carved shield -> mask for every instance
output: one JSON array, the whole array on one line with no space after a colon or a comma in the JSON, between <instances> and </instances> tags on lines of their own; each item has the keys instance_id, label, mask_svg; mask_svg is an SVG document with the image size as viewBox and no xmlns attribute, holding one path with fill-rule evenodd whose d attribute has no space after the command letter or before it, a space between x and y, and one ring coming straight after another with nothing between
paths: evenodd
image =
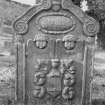
<instances>
[{"instance_id":1,"label":"carved shield","mask_svg":"<svg viewBox=\"0 0 105 105\"><path fill-rule=\"evenodd\" d=\"M51 96L55 97L60 95L61 91L61 78L59 77L55 77L57 76L53 77L55 76L48 78L47 79L47 83L46 88L47 86L47 91Z\"/></svg>"}]
</instances>

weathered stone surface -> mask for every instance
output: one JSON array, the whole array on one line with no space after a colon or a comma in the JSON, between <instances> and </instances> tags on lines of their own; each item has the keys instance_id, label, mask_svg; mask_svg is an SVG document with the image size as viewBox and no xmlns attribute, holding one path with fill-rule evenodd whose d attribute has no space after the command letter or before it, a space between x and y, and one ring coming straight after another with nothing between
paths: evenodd
<instances>
[{"instance_id":1,"label":"weathered stone surface","mask_svg":"<svg viewBox=\"0 0 105 105\"><path fill-rule=\"evenodd\" d=\"M63 0L52 0L52 3L48 0L44 0L42 5L37 7L33 7L23 15L14 22L14 29L18 37L20 34L22 41L18 46L18 51L17 49L18 54L17 59L18 57L17 65L18 63L18 67L17 76L18 74L17 83L18 83L17 88L17 96L19 102L24 102L24 99L27 98L26 104L40 104L48 102L52 105L57 103L59 100L61 105L66 103L69 104L76 104L81 105L81 103L84 105L90 105L90 87L91 79L92 65L93 51L92 46L94 46L95 36L97 34L99 27L98 22L92 18L84 14L82 10L74 5L71 0L67 1ZM72 69L77 67L76 71ZM86 40L89 38L94 40ZM26 81L26 85L24 85L24 81ZM74 26L72 31L71 27ZM26 56L24 55L26 51ZM75 63L70 63L72 61ZM23 80L21 82L20 78Z\"/></svg>"},{"instance_id":2,"label":"weathered stone surface","mask_svg":"<svg viewBox=\"0 0 105 105\"><path fill-rule=\"evenodd\" d=\"M9 80L13 80L13 82L14 82L16 66L16 60L15 56L16 52L13 37L14 39L14 34L12 30L11 26L16 17L17 17L23 14L29 7L30 6L26 6L13 2L8 2L4 0L0 0L0 81L2 81L4 78L8 84ZM103 51L99 51L99 50L95 52L94 67L93 75L92 88L93 86L92 96L93 100L104 100L105 98L105 52ZM4 93L0 93L0 95L2 94ZM9 92L8 94L10 94ZM1 83L0 84L1 86Z\"/></svg>"}]
</instances>

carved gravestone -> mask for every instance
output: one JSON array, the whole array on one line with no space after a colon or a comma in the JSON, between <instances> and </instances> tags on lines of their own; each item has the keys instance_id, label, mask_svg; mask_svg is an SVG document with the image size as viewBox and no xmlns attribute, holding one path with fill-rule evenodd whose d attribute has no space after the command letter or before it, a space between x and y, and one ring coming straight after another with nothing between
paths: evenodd
<instances>
[{"instance_id":1,"label":"carved gravestone","mask_svg":"<svg viewBox=\"0 0 105 105\"><path fill-rule=\"evenodd\" d=\"M13 26L18 40L17 49L17 61L16 84L16 90L15 103L21 105L91 105L91 79L93 56L95 37L99 29L99 24L92 18L88 16L78 7L73 4L71 0L43 0L42 4L31 8L23 15L15 21Z\"/></svg>"}]
</instances>

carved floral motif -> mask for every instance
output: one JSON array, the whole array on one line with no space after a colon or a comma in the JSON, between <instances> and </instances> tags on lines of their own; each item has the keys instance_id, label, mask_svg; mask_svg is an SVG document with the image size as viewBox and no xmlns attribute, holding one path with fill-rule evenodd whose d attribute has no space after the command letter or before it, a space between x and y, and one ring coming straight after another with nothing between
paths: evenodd
<instances>
[{"instance_id":1,"label":"carved floral motif","mask_svg":"<svg viewBox=\"0 0 105 105\"><path fill-rule=\"evenodd\" d=\"M35 84L39 86L45 84L46 79L46 75L44 73L40 72L39 72L35 74L34 79Z\"/></svg>"},{"instance_id":2,"label":"carved floral motif","mask_svg":"<svg viewBox=\"0 0 105 105\"><path fill-rule=\"evenodd\" d=\"M33 89L33 93L34 97L38 98L42 98L45 94L46 90L44 87L36 86L34 90Z\"/></svg>"},{"instance_id":3,"label":"carved floral motif","mask_svg":"<svg viewBox=\"0 0 105 105\"><path fill-rule=\"evenodd\" d=\"M75 76L67 72L64 76L64 85L67 86L72 86L75 82Z\"/></svg>"},{"instance_id":4,"label":"carved floral motif","mask_svg":"<svg viewBox=\"0 0 105 105\"><path fill-rule=\"evenodd\" d=\"M43 66L44 62L43 64L44 60L43 62L40 62L40 64L38 68L38 72L35 73L34 81L35 87L35 90L33 92L34 96L40 98L41 98L46 94L48 94L52 96L50 97L55 97L60 96L61 90L62 92L62 97L65 99L71 99L73 98L75 93L73 88L75 84L75 73L76 70L73 65L72 67L72 63L71 61L69 62L63 61L63 62L58 59L54 59L50 60L50 67L51 65L50 69L45 69L49 72L45 72L44 68L48 68L49 64ZM64 88L62 90L62 83ZM38 86L38 90L36 87L36 86ZM40 94L42 95L39 95Z\"/></svg>"},{"instance_id":5,"label":"carved floral motif","mask_svg":"<svg viewBox=\"0 0 105 105\"><path fill-rule=\"evenodd\" d=\"M64 99L73 99L75 93L74 92L73 88L67 87L65 87L62 92L62 95Z\"/></svg>"}]
</instances>

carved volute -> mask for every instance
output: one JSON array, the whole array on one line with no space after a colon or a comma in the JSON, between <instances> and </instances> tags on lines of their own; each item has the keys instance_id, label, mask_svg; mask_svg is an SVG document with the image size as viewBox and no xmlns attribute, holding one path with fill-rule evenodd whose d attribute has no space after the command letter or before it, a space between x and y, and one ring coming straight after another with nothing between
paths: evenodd
<instances>
[{"instance_id":1,"label":"carved volute","mask_svg":"<svg viewBox=\"0 0 105 105\"><path fill-rule=\"evenodd\" d=\"M25 13L15 21L13 26L15 31L16 35L21 37L21 42L17 44L17 81L17 89L16 96L17 98L16 103L20 102L26 105L48 105L46 104L55 105L70 105L68 104L75 105L90 105L91 103L90 90L91 92L91 81L90 81L92 69L93 53L94 44L96 35L99 30L99 25L97 21L92 18L88 16L78 7L73 4L71 0L43 0L42 4L31 8Z\"/></svg>"}]
</instances>

